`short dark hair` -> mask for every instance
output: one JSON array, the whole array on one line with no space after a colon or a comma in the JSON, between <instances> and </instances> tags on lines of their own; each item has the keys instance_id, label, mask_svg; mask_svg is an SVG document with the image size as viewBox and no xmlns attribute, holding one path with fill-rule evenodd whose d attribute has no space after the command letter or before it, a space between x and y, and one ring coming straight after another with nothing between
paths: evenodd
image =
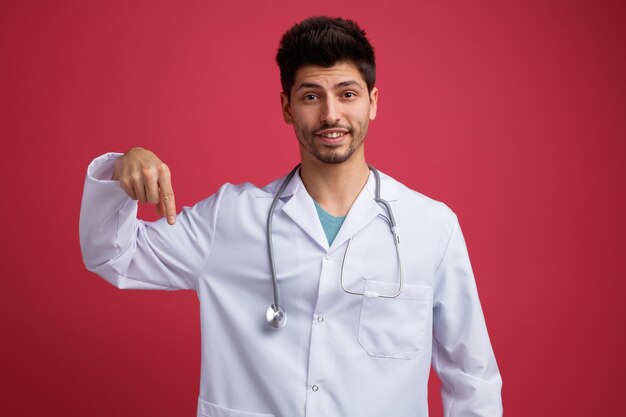
<instances>
[{"instance_id":1,"label":"short dark hair","mask_svg":"<svg viewBox=\"0 0 626 417\"><path fill-rule=\"evenodd\" d=\"M353 21L341 18L335 18L324 16L319 16L306 19L294 25L282 36L276 56L276 61L280 69L281 84L283 91L288 97L295 81L295 76L298 69L308 65L315 65L328 68L342 61L352 62L358 69L365 81L370 93L375 83L376 73L374 49L368 40L364 31Z\"/></svg>"}]
</instances>

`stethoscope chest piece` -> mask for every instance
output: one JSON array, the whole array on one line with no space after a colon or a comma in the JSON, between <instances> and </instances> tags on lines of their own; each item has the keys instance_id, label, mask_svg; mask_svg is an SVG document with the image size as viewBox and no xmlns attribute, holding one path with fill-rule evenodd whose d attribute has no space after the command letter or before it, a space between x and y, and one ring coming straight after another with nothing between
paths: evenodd
<instances>
[{"instance_id":1,"label":"stethoscope chest piece","mask_svg":"<svg viewBox=\"0 0 626 417\"><path fill-rule=\"evenodd\" d=\"M281 330L285 325L287 320L287 316L285 311L282 306L278 306L278 310L273 303L268 309L266 313L266 319L270 327L276 330Z\"/></svg>"}]
</instances>

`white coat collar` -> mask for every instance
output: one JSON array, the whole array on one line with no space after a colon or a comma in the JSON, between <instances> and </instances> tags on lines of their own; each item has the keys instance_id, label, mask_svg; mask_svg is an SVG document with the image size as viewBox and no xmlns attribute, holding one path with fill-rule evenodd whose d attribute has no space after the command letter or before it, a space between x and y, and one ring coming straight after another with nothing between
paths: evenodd
<instances>
[{"instance_id":1,"label":"white coat collar","mask_svg":"<svg viewBox=\"0 0 626 417\"><path fill-rule=\"evenodd\" d=\"M380 171L381 183L381 197L388 201L394 201L398 199L398 185L397 181ZM305 188L300 176L300 169L298 169L296 173L281 195L281 199L292 196L298 192L301 188ZM264 187L265 193L259 193L257 197L266 198L273 198L276 192L282 183L286 176L285 176L271 183ZM370 190L373 199L375 192L375 179L373 173L370 172L366 186L364 189Z\"/></svg>"},{"instance_id":2,"label":"white coat collar","mask_svg":"<svg viewBox=\"0 0 626 417\"><path fill-rule=\"evenodd\" d=\"M375 191L375 178L371 171L366 185L356 198L341 228L330 247L320 222L313 200L307 191L300 177L299 170L282 193L281 200L286 201L282 207L278 204L275 214L282 211L289 217L309 236L329 253L333 251L375 219L379 213L386 214L383 208L374 201ZM398 183L390 177L381 173L381 197L389 202L398 200L397 190ZM280 179L267 187L268 194L263 193L265 197L273 197L284 179Z\"/></svg>"}]
</instances>

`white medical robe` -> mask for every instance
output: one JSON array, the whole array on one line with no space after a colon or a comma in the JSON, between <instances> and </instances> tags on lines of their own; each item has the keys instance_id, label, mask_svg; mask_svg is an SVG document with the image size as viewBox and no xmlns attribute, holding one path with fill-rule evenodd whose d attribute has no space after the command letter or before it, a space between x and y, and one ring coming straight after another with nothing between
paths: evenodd
<instances>
[{"instance_id":1,"label":"white medical robe","mask_svg":"<svg viewBox=\"0 0 626 417\"><path fill-rule=\"evenodd\" d=\"M390 300L379 296L396 292L399 281L399 268L391 234L381 206L374 201L374 179L372 175L352 207L332 245L328 244L313 203L298 174L291 180L274 212L273 241L281 303L289 315L285 329L275 332L266 324L266 310L273 301L266 235L267 213L282 178L261 189L249 184L222 186L217 193L192 207L184 207L172 227L164 219L147 223L136 218L137 203L127 196L116 181L110 181L115 154L106 154L94 160L88 169L81 209L80 228L81 247L86 267L121 289L196 290L200 305L202 350L201 375L197 415L215 417L295 416L320 417L427 417L427 383L431 364L441 379L445 417L494 417L502 415L501 379L490 343L465 243L455 215L448 207L411 190L382 173L381 194L390 204L397 222L404 280L402 294ZM351 241L343 278L347 289L369 293L369 297L345 293L340 284L341 263L350 237Z\"/></svg>"}]
</instances>

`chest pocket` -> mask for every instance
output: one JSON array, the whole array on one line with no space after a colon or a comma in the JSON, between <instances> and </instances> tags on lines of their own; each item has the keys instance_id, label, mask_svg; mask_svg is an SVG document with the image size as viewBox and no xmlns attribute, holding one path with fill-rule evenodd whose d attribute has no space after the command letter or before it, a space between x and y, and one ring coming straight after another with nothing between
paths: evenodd
<instances>
[{"instance_id":1,"label":"chest pocket","mask_svg":"<svg viewBox=\"0 0 626 417\"><path fill-rule=\"evenodd\" d=\"M365 292L370 295L363 296L358 331L358 341L369 355L379 357L403 359L411 359L423 348L427 330L431 318L433 290L431 286L424 286L404 285L401 293L395 298L376 297L375 294L384 295L391 295L396 293L398 289L398 284L370 280L366 280Z\"/></svg>"}]
</instances>

